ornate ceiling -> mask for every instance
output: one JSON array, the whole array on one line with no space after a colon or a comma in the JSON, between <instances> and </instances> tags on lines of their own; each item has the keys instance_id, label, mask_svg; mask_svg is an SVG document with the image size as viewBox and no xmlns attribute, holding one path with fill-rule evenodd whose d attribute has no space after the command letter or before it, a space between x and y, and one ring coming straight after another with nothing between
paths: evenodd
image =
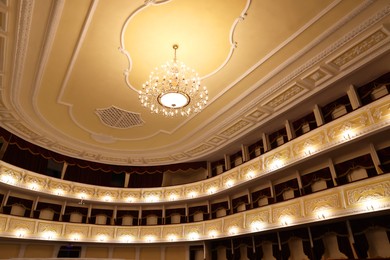
<instances>
[{"instance_id":1,"label":"ornate ceiling","mask_svg":"<svg viewBox=\"0 0 390 260\"><path fill-rule=\"evenodd\" d=\"M123 165L159 165L202 160L226 153L233 147L239 147L248 134L261 127L283 112L329 86L331 82L353 71L354 64L370 62L389 50L390 1L292 0L270 1L230 0L167 0L163 1L93 0L12 1L2 0L0 4L1 90L0 114L2 127L31 142L59 153L87 160ZM179 44L178 59L198 71L209 91L209 103L203 111L191 117L168 118L150 113L139 104L138 92L152 70L173 57L172 44Z\"/></svg>"}]
</instances>

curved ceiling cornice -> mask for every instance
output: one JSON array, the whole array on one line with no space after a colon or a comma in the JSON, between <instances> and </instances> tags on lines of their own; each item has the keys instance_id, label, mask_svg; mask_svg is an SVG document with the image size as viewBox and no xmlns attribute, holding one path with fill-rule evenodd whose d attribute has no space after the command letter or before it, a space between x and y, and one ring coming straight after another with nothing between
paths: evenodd
<instances>
[{"instance_id":1,"label":"curved ceiling cornice","mask_svg":"<svg viewBox=\"0 0 390 260\"><path fill-rule=\"evenodd\" d=\"M130 60L118 50L118 36L126 37L124 22L133 26L145 20L135 21L147 9L172 8L180 1L118 1L115 5L102 1L32 1L10 1L7 6L0 6L7 15L6 27L2 36L6 42L3 76L1 115L4 128L33 143L62 154L87 160L122 165L160 165L204 159L216 152L223 154L223 149L304 99L326 87L335 79L347 74L354 68L353 62L368 62L389 50L389 32L384 24L389 23L390 5L380 1L323 1L311 4L306 1L286 1L283 8L276 3L265 7L260 2L238 1L241 8L229 14L221 13L214 9L208 14L230 20L225 36L226 48L221 48L221 55L207 66L198 69L196 59L213 59L213 55L192 55L208 51L198 46L199 52L190 49L179 54L182 60L198 70L205 76L204 83L209 87L210 103L203 112L193 117L182 119L168 119L149 114L138 104L138 97L123 80L123 68L127 68L140 77L134 81L143 81L150 70L171 58L171 42L167 41L168 51L155 50L163 54L156 59L156 64L137 62L145 58L151 46L139 44L129 48ZM343 53L353 51L352 60L341 64L336 58L343 60ZM265 18L272 24L272 28L263 25ZM295 17L287 16L294 10ZM245 11L247 16L242 20Z\"/></svg>"}]
</instances>

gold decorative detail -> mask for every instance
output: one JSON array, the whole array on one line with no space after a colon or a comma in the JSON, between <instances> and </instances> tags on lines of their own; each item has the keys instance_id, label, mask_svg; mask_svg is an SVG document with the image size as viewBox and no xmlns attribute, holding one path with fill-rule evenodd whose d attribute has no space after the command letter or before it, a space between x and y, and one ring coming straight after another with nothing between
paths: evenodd
<instances>
[{"instance_id":1,"label":"gold decorative detail","mask_svg":"<svg viewBox=\"0 0 390 260\"><path fill-rule=\"evenodd\" d=\"M232 172L228 172L230 173L224 176L223 177L222 181L224 186L229 185L229 182L233 182L234 183L238 181L239 172L238 171L234 171Z\"/></svg>"},{"instance_id":2,"label":"gold decorative detail","mask_svg":"<svg viewBox=\"0 0 390 260\"><path fill-rule=\"evenodd\" d=\"M289 100L294 97L301 92L305 90L303 87L296 85L295 85L290 88L286 90L276 97L274 98L270 101L265 104L265 105L270 107L275 108L279 106Z\"/></svg>"},{"instance_id":3,"label":"gold decorative detail","mask_svg":"<svg viewBox=\"0 0 390 260\"><path fill-rule=\"evenodd\" d=\"M224 141L227 140L217 136L215 136L208 141L208 142L213 143L215 145L219 144Z\"/></svg>"},{"instance_id":4,"label":"gold decorative detail","mask_svg":"<svg viewBox=\"0 0 390 260\"><path fill-rule=\"evenodd\" d=\"M188 156L186 154L182 153L177 153L179 154L175 154L171 156L178 160L186 158L188 158Z\"/></svg>"},{"instance_id":5,"label":"gold decorative detail","mask_svg":"<svg viewBox=\"0 0 390 260\"><path fill-rule=\"evenodd\" d=\"M219 178L208 182L206 182L204 184L204 189L206 192L209 191L210 188L220 188L221 181Z\"/></svg>"},{"instance_id":6,"label":"gold decorative detail","mask_svg":"<svg viewBox=\"0 0 390 260\"><path fill-rule=\"evenodd\" d=\"M100 188L97 192L98 197L101 198L107 198L114 199L118 198L119 194L119 192L118 191L108 190L100 190Z\"/></svg>"},{"instance_id":7,"label":"gold decorative detail","mask_svg":"<svg viewBox=\"0 0 390 260\"><path fill-rule=\"evenodd\" d=\"M260 161L256 161L256 162L243 166L239 168L240 172L240 177L243 181L247 176L248 172L253 171L253 172L257 172L262 170L262 164L261 166Z\"/></svg>"},{"instance_id":8,"label":"gold decorative detail","mask_svg":"<svg viewBox=\"0 0 390 260\"><path fill-rule=\"evenodd\" d=\"M220 135L228 137L231 137L247 128L249 126L247 125L253 124L249 121L245 120L241 120L235 123L231 126L225 130L221 132L220 131Z\"/></svg>"},{"instance_id":9,"label":"gold decorative detail","mask_svg":"<svg viewBox=\"0 0 390 260\"><path fill-rule=\"evenodd\" d=\"M4 232L6 228L6 224L7 218L5 217L0 217L0 231L3 232Z\"/></svg>"},{"instance_id":10,"label":"gold decorative detail","mask_svg":"<svg viewBox=\"0 0 390 260\"><path fill-rule=\"evenodd\" d=\"M69 192L71 191L71 187L68 183L62 182L51 181L50 180L49 185L50 190L55 191L53 192L58 191Z\"/></svg>"},{"instance_id":11,"label":"gold decorative detail","mask_svg":"<svg viewBox=\"0 0 390 260\"><path fill-rule=\"evenodd\" d=\"M213 230L218 232L222 232L222 223L223 223L221 219L219 219L217 220L209 221L205 222L205 234L206 234L211 231L213 231Z\"/></svg>"},{"instance_id":12,"label":"gold decorative detail","mask_svg":"<svg viewBox=\"0 0 390 260\"><path fill-rule=\"evenodd\" d=\"M161 199L162 197L162 191L160 190L144 190L142 196L145 199L153 197L154 198Z\"/></svg>"},{"instance_id":13,"label":"gold decorative detail","mask_svg":"<svg viewBox=\"0 0 390 260\"><path fill-rule=\"evenodd\" d=\"M258 120L262 118L265 114L264 112L256 108L256 109L252 111L248 114L247 113L246 117L251 119Z\"/></svg>"},{"instance_id":14,"label":"gold decorative detail","mask_svg":"<svg viewBox=\"0 0 390 260\"><path fill-rule=\"evenodd\" d=\"M39 188L44 188L46 183L46 180L45 179L34 176L26 175L25 180L26 183L29 184L33 184L38 185L41 187Z\"/></svg>"},{"instance_id":15,"label":"gold decorative detail","mask_svg":"<svg viewBox=\"0 0 390 260\"><path fill-rule=\"evenodd\" d=\"M326 142L325 136L323 132L320 132L312 136L305 138L304 140L293 145L293 150L294 156L296 156L300 155L309 147L313 147L313 149L322 147Z\"/></svg>"},{"instance_id":16,"label":"gold decorative detail","mask_svg":"<svg viewBox=\"0 0 390 260\"><path fill-rule=\"evenodd\" d=\"M72 236L75 234L77 234L81 236L82 237L88 237L88 233L89 227L85 225L81 224L80 225L76 225L66 224L65 227L65 236Z\"/></svg>"},{"instance_id":17,"label":"gold decorative detail","mask_svg":"<svg viewBox=\"0 0 390 260\"><path fill-rule=\"evenodd\" d=\"M10 232L16 231L22 229L27 233L33 234L34 233L35 221L31 220L24 219L18 218L11 218L9 222L8 231L12 231Z\"/></svg>"},{"instance_id":18,"label":"gold decorative detail","mask_svg":"<svg viewBox=\"0 0 390 260\"><path fill-rule=\"evenodd\" d=\"M19 130L15 132L23 133L24 136L28 136L28 138L34 139L38 137L40 137L36 133L32 131L28 128L21 124L17 122L11 122L10 125L12 125L15 129Z\"/></svg>"},{"instance_id":19,"label":"gold decorative detail","mask_svg":"<svg viewBox=\"0 0 390 260\"><path fill-rule=\"evenodd\" d=\"M156 238L160 238L161 234L161 226L156 226L154 227L142 227L140 231L140 235L142 239L142 237L152 236Z\"/></svg>"},{"instance_id":20,"label":"gold decorative detail","mask_svg":"<svg viewBox=\"0 0 390 260\"><path fill-rule=\"evenodd\" d=\"M186 187L184 193L185 191L186 196L190 196L192 192L193 193L199 194L202 190L201 186L199 185L191 185L193 186Z\"/></svg>"},{"instance_id":21,"label":"gold decorative detail","mask_svg":"<svg viewBox=\"0 0 390 260\"><path fill-rule=\"evenodd\" d=\"M383 32L384 31L379 30L367 37L363 40L330 62L339 67L340 67L344 65L353 60L363 53L367 51L388 37L388 35Z\"/></svg>"},{"instance_id":22,"label":"gold decorative detail","mask_svg":"<svg viewBox=\"0 0 390 260\"><path fill-rule=\"evenodd\" d=\"M269 210L258 209L253 212L246 214L246 226L248 227L254 222L259 221L265 223L269 223Z\"/></svg>"},{"instance_id":23,"label":"gold decorative detail","mask_svg":"<svg viewBox=\"0 0 390 260\"><path fill-rule=\"evenodd\" d=\"M326 209L340 209L341 207L339 195L335 193L331 195L314 198L312 199L304 200L305 214L308 215L313 215L316 211Z\"/></svg>"},{"instance_id":24,"label":"gold decorative detail","mask_svg":"<svg viewBox=\"0 0 390 260\"><path fill-rule=\"evenodd\" d=\"M266 157L264 163L265 161L265 166L268 168L270 168L274 162L278 160L281 161L285 161L289 159L290 159L290 151L287 147L286 149L281 150L271 155Z\"/></svg>"},{"instance_id":25,"label":"gold decorative detail","mask_svg":"<svg viewBox=\"0 0 390 260\"><path fill-rule=\"evenodd\" d=\"M170 189L168 188L165 190L164 197L169 200L172 198L179 198L181 196L182 192L182 190L178 188L176 188Z\"/></svg>"},{"instance_id":26,"label":"gold decorative detail","mask_svg":"<svg viewBox=\"0 0 390 260\"><path fill-rule=\"evenodd\" d=\"M208 150L214 146L207 144L202 144L193 149L189 150L188 150L185 152L191 155L193 155L198 154L207 150Z\"/></svg>"},{"instance_id":27,"label":"gold decorative detail","mask_svg":"<svg viewBox=\"0 0 390 260\"><path fill-rule=\"evenodd\" d=\"M333 126L329 128L328 129L328 137L332 140L339 138L339 136L344 134L345 130L346 131L352 130L356 132L364 128L370 124L370 123L368 119L369 118L366 112L363 112L359 114Z\"/></svg>"},{"instance_id":28,"label":"gold decorative detail","mask_svg":"<svg viewBox=\"0 0 390 260\"><path fill-rule=\"evenodd\" d=\"M52 148L56 149L57 150L65 152L66 154L70 154L79 155L80 153L80 151L73 149L63 145L57 144L53 144Z\"/></svg>"},{"instance_id":29,"label":"gold decorative detail","mask_svg":"<svg viewBox=\"0 0 390 260\"><path fill-rule=\"evenodd\" d=\"M91 231L91 235L92 237L96 237L102 235L108 238L113 238L114 236L114 228L112 227L104 227L92 226Z\"/></svg>"},{"instance_id":30,"label":"gold decorative detail","mask_svg":"<svg viewBox=\"0 0 390 260\"><path fill-rule=\"evenodd\" d=\"M116 237L119 238L124 236L128 236L134 238L138 238L138 231L139 231L138 227L128 227L124 228L118 227L116 231Z\"/></svg>"},{"instance_id":31,"label":"gold decorative detail","mask_svg":"<svg viewBox=\"0 0 390 260\"><path fill-rule=\"evenodd\" d=\"M178 238L182 236L182 233L183 229L181 225L177 225L179 226L171 226L163 227L163 229L162 234L163 238L169 237L167 236L173 235L177 237Z\"/></svg>"},{"instance_id":32,"label":"gold decorative detail","mask_svg":"<svg viewBox=\"0 0 390 260\"><path fill-rule=\"evenodd\" d=\"M89 188L84 186L75 186L73 189L73 190L76 196L77 195L83 195L87 196L84 198L89 197L93 197L95 193L94 189L93 188Z\"/></svg>"},{"instance_id":33,"label":"gold decorative detail","mask_svg":"<svg viewBox=\"0 0 390 260\"><path fill-rule=\"evenodd\" d=\"M116 162L123 163L127 163L128 161L128 159L127 158L111 157L105 156L101 156L100 159L102 161Z\"/></svg>"},{"instance_id":34,"label":"gold decorative detail","mask_svg":"<svg viewBox=\"0 0 390 260\"><path fill-rule=\"evenodd\" d=\"M234 227L243 228L244 226L244 219L242 214L241 214L234 216L234 215L226 217L224 220L224 230L225 232L228 231L229 228Z\"/></svg>"},{"instance_id":35,"label":"gold decorative detail","mask_svg":"<svg viewBox=\"0 0 390 260\"><path fill-rule=\"evenodd\" d=\"M49 231L53 232L57 234L61 234L62 229L63 225L61 224L54 223L38 222L37 232L40 233L46 232Z\"/></svg>"},{"instance_id":36,"label":"gold decorative detail","mask_svg":"<svg viewBox=\"0 0 390 260\"><path fill-rule=\"evenodd\" d=\"M363 186L352 189L348 189L346 190L348 202L349 205L360 203L361 203L367 200L372 199L378 200L379 199L385 199L390 197L390 181L385 181L371 184L367 184Z\"/></svg>"},{"instance_id":37,"label":"gold decorative detail","mask_svg":"<svg viewBox=\"0 0 390 260\"><path fill-rule=\"evenodd\" d=\"M375 123L381 122L385 120L390 118L390 105L388 99L385 100L387 101L383 103L370 109L372 115Z\"/></svg>"},{"instance_id":38,"label":"gold decorative detail","mask_svg":"<svg viewBox=\"0 0 390 260\"><path fill-rule=\"evenodd\" d=\"M293 218L298 218L302 217L300 205L299 203L294 203L286 206L273 208L272 212L272 216L273 222L274 223L278 222L280 219L286 216L295 217Z\"/></svg>"},{"instance_id":39,"label":"gold decorative detail","mask_svg":"<svg viewBox=\"0 0 390 260\"><path fill-rule=\"evenodd\" d=\"M184 226L184 232L185 236L187 236L191 234L192 233L196 233L200 235L203 234L203 224L201 223L197 224L193 224L187 225Z\"/></svg>"},{"instance_id":40,"label":"gold decorative detail","mask_svg":"<svg viewBox=\"0 0 390 260\"><path fill-rule=\"evenodd\" d=\"M172 158L167 156L168 157L160 157L150 158L146 158L143 160L147 163L152 163L167 162L173 161L173 159Z\"/></svg>"},{"instance_id":41,"label":"gold decorative detail","mask_svg":"<svg viewBox=\"0 0 390 260\"><path fill-rule=\"evenodd\" d=\"M130 198L133 200L139 200L141 196L140 192L134 191L122 191L120 196L122 199L126 199L126 200Z\"/></svg>"}]
</instances>

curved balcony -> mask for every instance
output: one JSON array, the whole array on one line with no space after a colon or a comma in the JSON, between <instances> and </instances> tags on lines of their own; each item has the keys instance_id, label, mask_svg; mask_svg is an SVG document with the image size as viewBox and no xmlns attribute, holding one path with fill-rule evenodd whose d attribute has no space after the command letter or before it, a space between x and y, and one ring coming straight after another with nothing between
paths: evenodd
<instances>
[{"instance_id":1,"label":"curved balcony","mask_svg":"<svg viewBox=\"0 0 390 260\"><path fill-rule=\"evenodd\" d=\"M211 239L223 238L260 232L345 217L348 216L390 210L390 175L382 173L382 175L337 187L287 201L210 220L193 223L145 226L114 226L68 223L26 218L0 214L0 235L4 237L26 239L112 243L154 243L186 241L201 241Z\"/></svg>"},{"instance_id":2,"label":"curved balcony","mask_svg":"<svg viewBox=\"0 0 390 260\"><path fill-rule=\"evenodd\" d=\"M345 144L384 130L390 126L390 114L388 107L390 96L385 97L341 117L270 151L219 175L205 180L183 185L158 188L142 188L138 189L124 188L97 187L92 185L77 183L45 176L10 165L4 162L0 162L0 182L5 184L54 196L78 199L85 201L91 201L107 203L142 204L176 202L192 200L197 200L211 196L221 195L271 175L274 172L282 170L326 152L331 151Z\"/></svg>"}]
</instances>

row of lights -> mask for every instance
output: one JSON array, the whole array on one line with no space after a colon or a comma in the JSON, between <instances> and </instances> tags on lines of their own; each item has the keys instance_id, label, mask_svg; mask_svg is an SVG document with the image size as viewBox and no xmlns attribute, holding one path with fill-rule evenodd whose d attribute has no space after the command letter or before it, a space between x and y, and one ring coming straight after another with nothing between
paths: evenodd
<instances>
[{"instance_id":1,"label":"row of lights","mask_svg":"<svg viewBox=\"0 0 390 260\"><path fill-rule=\"evenodd\" d=\"M366 200L362 203L361 208L361 212L374 211L384 207L381 201L374 198L366 198ZM314 214L319 221L331 218L332 216L332 210L328 208L322 208L315 211ZM259 220L254 220L250 226L250 231L255 232L262 231L267 229L267 222ZM294 216L288 215L284 215L279 218L279 225L283 227L289 226L294 224ZM41 234L42 239L53 240L57 238L57 233L54 231L45 231ZM23 228L19 228L14 233L16 237L21 238L26 238L28 235L28 229ZM127 243L135 241L135 237L126 233L119 238L120 242ZM227 232L229 236L234 236L239 234L241 230L238 226L233 226L229 228L228 227ZM191 231L187 236L187 240L197 240L202 239L201 235L196 231ZM217 230L213 229L208 232L208 238L212 239L217 238L221 235ZM178 241L181 238L175 234L167 234L166 240L170 242ZM96 242L106 242L109 240L109 236L102 234L96 236ZM146 235L143 240L148 243L155 242L158 238L154 235ZM82 235L78 233L74 233L69 237L73 241L82 241Z\"/></svg>"},{"instance_id":2,"label":"row of lights","mask_svg":"<svg viewBox=\"0 0 390 260\"><path fill-rule=\"evenodd\" d=\"M2 173L0 180L4 183L11 185L17 185L18 183L16 178L10 173ZM285 165L285 161L280 158L274 158L269 165L269 170L276 170L283 167ZM319 150L313 145L306 145L304 149L303 148L303 153L305 156L309 156L317 152ZM355 137L357 135L350 129L346 129L341 136L341 140L349 140ZM144 202L150 203L154 203L162 201L160 197L156 195L150 195L144 198ZM248 181L256 177L258 173L251 166L247 171L245 177ZM32 190L37 191L42 190L41 186L34 180L27 184L27 187ZM224 182L225 188L229 188L233 187L237 182L233 179L229 179ZM203 195L196 191L191 191L186 194L189 199L198 197ZM214 194L218 192L219 188L215 186L212 186L205 192L209 195ZM57 188L52 193L58 196L62 196L67 193L61 188ZM114 201L114 198L108 194L101 197L101 200L105 202L110 202ZM176 201L181 197L177 194L170 194L167 199L170 201ZM79 199L84 200L88 198L87 192L80 192L77 196ZM131 203L136 202L138 198L131 196L125 199L126 202Z\"/></svg>"}]
</instances>

